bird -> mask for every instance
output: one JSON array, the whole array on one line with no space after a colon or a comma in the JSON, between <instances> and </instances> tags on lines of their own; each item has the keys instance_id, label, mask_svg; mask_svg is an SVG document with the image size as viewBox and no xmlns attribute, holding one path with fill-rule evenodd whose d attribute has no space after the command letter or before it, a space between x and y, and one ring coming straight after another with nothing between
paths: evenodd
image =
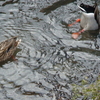
<instances>
[{"instance_id":1,"label":"bird","mask_svg":"<svg viewBox=\"0 0 100 100\"><path fill-rule=\"evenodd\" d=\"M79 6L78 4L78 7L82 12L81 18L76 20L76 22L74 22L75 23L68 25L71 26L73 25L77 22L80 22L80 25L82 28L83 29L78 32L72 34L72 37L75 39L77 39L80 34L85 31L92 30L97 30L98 29L100 25L98 24L100 24L99 19L99 12L97 3L96 2L93 6L87 5L83 3L82 2Z\"/></svg>"},{"instance_id":2,"label":"bird","mask_svg":"<svg viewBox=\"0 0 100 100\"><path fill-rule=\"evenodd\" d=\"M6 61L7 60L12 57L14 53L17 48L18 44L19 45L21 41L21 39L17 39L18 37L19 36L14 36L16 37L13 37L9 39L5 40L0 43L0 62Z\"/></svg>"}]
</instances>

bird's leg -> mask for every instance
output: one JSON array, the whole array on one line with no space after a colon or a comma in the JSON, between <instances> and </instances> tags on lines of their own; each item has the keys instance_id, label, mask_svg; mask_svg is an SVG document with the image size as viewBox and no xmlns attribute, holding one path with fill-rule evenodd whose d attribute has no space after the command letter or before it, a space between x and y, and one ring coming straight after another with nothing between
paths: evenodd
<instances>
[{"instance_id":1,"label":"bird's leg","mask_svg":"<svg viewBox=\"0 0 100 100\"><path fill-rule=\"evenodd\" d=\"M80 22L80 19L77 19L76 21L71 24L68 25L69 27L72 26L77 23Z\"/></svg>"},{"instance_id":2,"label":"bird's leg","mask_svg":"<svg viewBox=\"0 0 100 100\"><path fill-rule=\"evenodd\" d=\"M14 61L17 61L18 59L17 60L13 54L11 57Z\"/></svg>"},{"instance_id":3,"label":"bird's leg","mask_svg":"<svg viewBox=\"0 0 100 100\"><path fill-rule=\"evenodd\" d=\"M71 36L75 39L77 39L79 35L83 32L84 32L84 29L80 30L79 32L71 34L73 35Z\"/></svg>"}]
</instances>

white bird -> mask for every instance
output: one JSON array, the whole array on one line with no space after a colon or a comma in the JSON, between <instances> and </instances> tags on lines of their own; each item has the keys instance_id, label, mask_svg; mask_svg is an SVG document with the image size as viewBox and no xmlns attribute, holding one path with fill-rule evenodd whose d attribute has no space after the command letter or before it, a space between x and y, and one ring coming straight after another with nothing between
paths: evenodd
<instances>
[{"instance_id":1,"label":"white bird","mask_svg":"<svg viewBox=\"0 0 100 100\"><path fill-rule=\"evenodd\" d=\"M83 4L78 5L79 8L82 12L81 19L76 20L76 22L75 23L80 21L80 24L82 28L82 30L76 33L73 33L72 36L74 39L78 38L79 35L83 32L89 30L97 30L99 27L100 22L99 21L99 12L98 7L96 3L95 4L94 6L87 5L82 3ZM70 24L69 26L73 25L74 24Z\"/></svg>"},{"instance_id":2,"label":"white bird","mask_svg":"<svg viewBox=\"0 0 100 100\"><path fill-rule=\"evenodd\" d=\"M82 4L79 5L81 6L77 6L80 8L82 12L80 23L82 28L85 30L83 31L90 30L95 30L99 28L99 12L97 4L93 5L95 6L86 5L82 3Z\"/></svg>"}]
</instances>

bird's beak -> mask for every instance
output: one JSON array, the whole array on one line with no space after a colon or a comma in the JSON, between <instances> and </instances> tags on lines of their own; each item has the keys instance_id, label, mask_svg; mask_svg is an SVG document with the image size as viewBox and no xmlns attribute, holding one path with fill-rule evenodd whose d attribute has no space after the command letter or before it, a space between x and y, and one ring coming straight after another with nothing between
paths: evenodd
<instances>
[{"instance_id":1,"label":"bird's beak","mask_svg":"<svg viewBox=\"0 0 100 100\"><path fill-rule=\"evenodd\" d=\"M80 10L84 12L86 12L83 8L78 5L77 5Z\"/></svg>"}]
</instances>

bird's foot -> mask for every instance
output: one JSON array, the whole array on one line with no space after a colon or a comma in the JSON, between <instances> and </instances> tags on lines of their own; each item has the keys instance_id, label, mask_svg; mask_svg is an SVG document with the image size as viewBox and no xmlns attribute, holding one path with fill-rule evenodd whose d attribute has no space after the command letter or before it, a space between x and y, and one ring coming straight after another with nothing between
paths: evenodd
<instances>
[{"instance_id":1,"label":"bird's foot","mask_svg":"<svg viewBox=\"0 0 100 100\"><path fill-rule=\"evenodd\" d=\"M17 61L18 59L17 60L13 54L11 57L14 61Z\"/></svg>"},{"instance_id":2,"label":"bird's foot","mask_svg":"<svg viewBox=\"0 0 100 100\"><path fill-rule=\"evenodd\" d=\"M72 34L72 38L77 39L82 32L84 32L84 29L82 29L82 30L76 33L74 33Z\"/></svg>"},{"instance_id":3,"label":"bird's foot","mask_svg":"<svg viewBox=\"0 0 100 100\"><path fill-rule=\"evenodd\" d=\"M76 21L71 24L67 25L70 27L79 22L80 22L80 19L77 19Z\"/></svg>"}]
</instances>

